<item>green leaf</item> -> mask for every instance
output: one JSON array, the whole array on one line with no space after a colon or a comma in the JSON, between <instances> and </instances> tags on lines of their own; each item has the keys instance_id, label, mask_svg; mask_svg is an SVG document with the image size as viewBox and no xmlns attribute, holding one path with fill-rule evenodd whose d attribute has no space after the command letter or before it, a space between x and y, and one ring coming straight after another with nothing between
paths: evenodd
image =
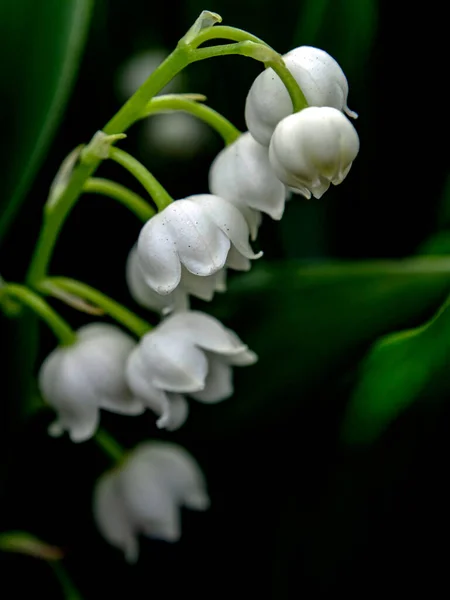
<instances>
[{"instance_id":1,"label":"green leaf","mask_svg":"<svg viewBox=\"0 0 450 600\"><path fill-rule=\"evenodd\" d=\"M28 532L20 531L9 531L0 534L0 550L6 552L11 552L23 554L49 561L60 560L63 556L62 550L43 541Z\"/></svg>"},{"instance_id":2,"label":"green leaf","mask_svg":"<svg viewBox=\"0 0 450 600\"><path fill-rule=\"evenodd\" d=\"M0 4L0 52L2 57L3 71L1 81L2 112L1 121L3 144L5 155L1 157L0 198L0 236L1 240L25 196L44 157L66 104L80 58L87 31L93 0L4 0Z\"/></svg>"},{"instance_id":3,"label":"green leaf","mask_svg":"<svg viewBox=\"0 0 450 600\"><path fill-rule=\"evenodd\" d=\"M375 442L395 419L426 393L432 398L436 390L445 385L448 375L448 359L450 352L450 307L448 301L432 319L420 327L388 335L376 341L363 363L360 378L350 400L342 431L342 438L344 442L352 444L369 444Z\"/></svg>"},{"instance_id":4,"label":"green leaf","mask_svg":"<svg viewBox=\"0 0 450 600\"><path fill-rule=\"evenodd\" d=\"M209 431L212 435L238 427L253 426L263 422L284 420L309 393L323 384L324 379L338 375L360 358L362 352L380 335L415 324L438 306L450 289L450 259L422 257L408 260L301 266L297 263L257 266L249 273L235 279L222 306L215 313L227 322L233 317L232 325L245 342L259 355L258 364L244 369L235 369L236 391L232 398L214 408L214 419L207 407L193 407L191 422L193 426L197 417L207 419Z\"/></svg>"}]
</instances>

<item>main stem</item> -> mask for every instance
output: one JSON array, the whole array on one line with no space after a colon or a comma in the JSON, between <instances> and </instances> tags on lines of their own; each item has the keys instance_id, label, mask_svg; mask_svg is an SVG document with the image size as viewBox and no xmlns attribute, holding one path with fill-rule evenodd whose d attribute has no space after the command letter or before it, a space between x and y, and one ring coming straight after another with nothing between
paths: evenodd
<instances>
[{"instance_id":1,"label":"main stem","mask_svg":"<svg viewBox=\"0 0 450 600\"><path fill-rule=\"evenodd\" d=\"M27 279L29 285L34 286L45 277L59 232L82 191L86 182L94 173L102 161L99 159L87 165L82 163L75 167L69 183L57 202L53 207L44 209L44 221L28 272ZM184 47L178 47L167 58L151 75L147 80L106 125L103 129L104 133L109 134L123 133L141 116L149 100L161 90L174 76L189 64L189 53Z\"/></svg>"}]
</instances>

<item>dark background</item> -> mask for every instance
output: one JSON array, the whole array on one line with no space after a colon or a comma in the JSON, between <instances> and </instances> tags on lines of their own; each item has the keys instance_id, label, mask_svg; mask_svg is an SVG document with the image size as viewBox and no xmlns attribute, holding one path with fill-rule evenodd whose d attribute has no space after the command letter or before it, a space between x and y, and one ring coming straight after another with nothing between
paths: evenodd
<instances>
[{"instance_id":1,"label":"dark background","mask_svg":"<svg viewBox=\"0 0 450 600\"><path fill-rule=\"evenodd\" d=\"M131 569L97 535L90 513L92 483L109 464L94 442L78 445L49 439L44 432L52 416L43 414L3 435L2 448L8 465L0 515L0 529L27 529L68 551L65 565L85 598L164 596L294 598L337 593L362 597L383 593L442 595L449 590L447 573L449 416L448 403L435 404L431 411L410 410L375 446L361 453L341 448L336 440L340 420L366 340L339 369L331 368L300 392L294 377L274 392L270 409L239 421L239 411L193 406L192 420L171 438L187 447L199 461L206 474L213 503L211 512L184 514L182 542L172 545L143 539L140 563ZM303 2L265 3L248 0L215 1L207 7L194 2L153 3L141 0L97 2L77 82L62 123L44 165L1 252L3 275L18 281L24 274L37 236L41 210L50 182L62 158L78 143L88 140L120 106L114 84L118 68L132 53L156 45L171 49L203 7L221 13L224 23L247 29L283 53L300 44L314 44L330 52L342 65L350 84L349 106L361 115L356 123L362 149L347 180L319 201L306 202L299 198L288 204L283 222L264 222L259 241L268 265L290 260L397 258L413 254L435 229L438 210L448 172L447 27L441 5L431 2L415 11L409 3L379 2L373 43L350 46L344 42L363 25L343 1L332 3L319 30L300 37ZM86 197L77 205L64 230L52 263L52 272L82 279L123 302L130 303L123 276L126 256L139 231L140 224L121 207L102 197ZM246 93L261 66L240 57L224 57L189 67L189 91L207 94L209 103L244 130L243 111ZM138 155L176 198L207 191L208 167L222 144L216 137L200 155L189 161L163 159L142 148L137 127L123 144L123 148ZM253 294L218 297L211 308L251 344L268 315L280 313L279 327L294 338L305 333L291 330L281 317L290 282L286 282L264 295ZM56 598L61 595L49 569L32 559L2 555L2 598L29 597L39 591ZM150 415L130 420L104 414L104 422L127 448L144 438L160 436ZM268 352L253 382L251 369L237 373L234 407L266 386L261 377L276 378ZM105 164L102 174L139 188L115 168ZM60 311L77 326L86 318L64 307ZM43 330L42 357L52 348L53 339ZM304 355L292 353L291 362L302 365ZM418 323L432 312L431 308L415 318Z\"/></svg>"}]
</instances>

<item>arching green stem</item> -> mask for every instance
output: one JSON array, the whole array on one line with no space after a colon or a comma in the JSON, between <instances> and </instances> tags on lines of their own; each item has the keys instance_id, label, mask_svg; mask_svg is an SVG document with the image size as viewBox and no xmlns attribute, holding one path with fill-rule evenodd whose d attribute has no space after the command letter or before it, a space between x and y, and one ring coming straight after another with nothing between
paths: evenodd
<instances>
[{"instance_id":1,"label":"arching green stem","mask_svg":"<svg viewBox=\"0 0 450 600\"><path fill-rule=\"evenodd\" d=\"M149 194L160 211L167 207L173 200L166 190L146 168L145 166L132 156L119 148L111 147L109 158L119 164L131 173L141 184Z\"/></svg>"},{"instance_id":2,"label":"arching green stem","mask_svg":"<svg viewBox=\"0 0 450 600\"><path fill-rule=\"evenodd\" d=\"M142 197L122 185L107 179L101 178L89 178L86 182L83 188L83 192L105 195L119 202L125 206L141 220L145 222L153 216L156 212L153 207L148 204Z\"/></svg>"},{"instance_id":3,"label":"arching green stem","mask_svg":"<svg viewBox=\"0 0 450 600\"><path fill-rule=\"evenodd\" d=\"M104 310L108 315L134 333L136 336L140 337L149 331L152 327L150 324L122 305L96 289L82 282L72 279L64 277L49 277L38 283L38 289L43 293L53 296L55 288L62 290L88 301Z\"/></svg>"},{"instance_id":4,"label":"arching green stem","mask_svg":"<svg viewBox=\"0 0 450 600\"><path fill-rule=\"evenodd\" d=\"M66 346L73 344L76 340L76 334L66 321L40 296L25 286L13 283L8 283L0 288L0 299L4 295L15 298L22 304L26 306L36 313L49 327L58 339L61 345Z\"/></svg>"},{"instance_id":5,"label":"arching green stem","mask_svg":"<svg viewBox=\"0 0 450 600\"><path fill-rule=\"evenodd\" d=\"M210 107L194 100L178 95L164 95L153 98L147 105L144 112L143 117L147 117L156 113L176 111L182 111L193 115L206 123L214 129L223 139L226 145L228 145L235 141L242 133L228 120L222 115Z\"/></svg>"}]
</instances>

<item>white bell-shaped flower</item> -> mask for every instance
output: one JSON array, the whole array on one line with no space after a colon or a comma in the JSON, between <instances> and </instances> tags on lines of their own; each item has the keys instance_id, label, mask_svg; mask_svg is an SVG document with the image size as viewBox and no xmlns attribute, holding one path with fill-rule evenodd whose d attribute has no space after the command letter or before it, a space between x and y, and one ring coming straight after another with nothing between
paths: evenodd
<instances>
[{"instance_id":1,"label":"white bell-shaped flower","mask_svg":"<svg viewBox=\"0 0 450 600\"><path fill-rule=\"evenodd\" d=\"M359 151L359 139L356 131L348 119L337 109L325 107L309 107L282 120L275 129L269 149L270 162L278 178L286 185L307 198L311 197L320 198L332 184L337 185L343 181Z\"/></svg>"},{"instance_id":2,"label":"white bell-shaped flower","mask_svg":"<svg viewBox=\"0 0 450 600\"><path fill-rule=\"evenodd\" d=\"M230 330L226 328L216 319L206 314L196 311L187 311L172 314L142 338L138 346L130 355L127 365L127 378L130 389L160 416L157 426L174 428L182 423L184 393L201 402L208 403L220 402L233 394L232 366L244 366L253 364L257 359L256 355Z\"/></svg>"},{"instance_id":3,"label":"white bell-shaped flower","mask_svg":"<svg viewBox=\"0 0 450 600\"><path fill-rule=\"evenodd\" d=\"M180 509L184 507L194 510L206 510L210 503L205 480L198 463L186 450L174 444L156 441L140 444L119 467L104 474L98 481L94 491L93 506L94 519L103 537L112 545L123 551L128 562L133 563L137 560L139 551L138 534L171 542L178 541L181 535L181 520Z\"/></svg>"},{"instance_id":4,"label":"white bell-shaped flower","mask_svg":"<svg viewBox=\"0 0 450 600\"><path fill-rule=\"evenodd\" d=\"M274 173L270 164L267 147L263 146L256 141L249 132L245 132L233 143L223 149L217 156L212 164L209 174L209 188L212 193L234 203L239 208L247 208L266 213L276 220L282 219L287 193L286 187L279 180Z\"/></svg>"},{"instance_id":5,"label":"white bell-shaped flower","mask_svg":"<svg viewBox=\"0 0 450 600\"><path fill-rule=\"evenodd\" d=\"M223 269L212 275L204 277L194 275L182 267L180 284L174 291L166 295L161 295L150 287L146 282L139 258L136 245L129 253L126 268L126 278L129 290L135 301L142 306L165 315L171 312L189 309L189 294L206 301L212 300L215 292L226 292L226 269Z\"/></svg>"},{"instance_id":6,"label":"white bell-shaped flower","mask_svg":"<svg viewBox=\"0 0 450 600\"><path fill-rule=\"evenodd\" d=\"M125 377L125 366L130 353L137 345L134 339L113 325L98 323L92 323L81 328L77 333L77 340L70 346L58 347L46 358L40 369L39 376L39 386L42 396L57 411L57 420L49 427L50 435L60 436L66 429L74 442L85 441L95 434L99 421L99 409L104 409L115 413L133 415L141 414L145 409L144 404L133 395L128 386Z\"/></svg>"},{"instance_id":7,"label":"white bell-shaped flower","mask_svg":"<svg viewBox=\"0 0 450 600\"><path fill-rule=\"evenodd\" d=\"M336 60L323 50L308 46L302 46L292 50L283 57L285 64L299 85L309 106L323 106L332 107L344 112L349 116L356 118L357 114L352 111L347 107L348 83L344 73ZM292 112L292 102L285 86L279 77L272 69L268 68L259 75L252 84L246 100L245 117L248 129L256 140L263 145L268 146L274 130L278 123Z\"/></svg>"},{"instance_id":8,"label":"white bell-shaped flower","mask_svg":"<svg viewBox=\"0 0 450 600\"><path fill-rule=\"evenodd\" d=\"M138 252L140 264L146 283L153 289L162 295L172 293L181 282L183 265L189 273L202 277L210 276L227 267L238 270L248 270L250 265L249 260L259 258L263 253L255 254L249 245L249 227L239 210L231 203L217 196L206 194L200 194L173 202L161 212L153 217L146 223L141 231L138 242Z\"/></svg>"}]
</instances>

